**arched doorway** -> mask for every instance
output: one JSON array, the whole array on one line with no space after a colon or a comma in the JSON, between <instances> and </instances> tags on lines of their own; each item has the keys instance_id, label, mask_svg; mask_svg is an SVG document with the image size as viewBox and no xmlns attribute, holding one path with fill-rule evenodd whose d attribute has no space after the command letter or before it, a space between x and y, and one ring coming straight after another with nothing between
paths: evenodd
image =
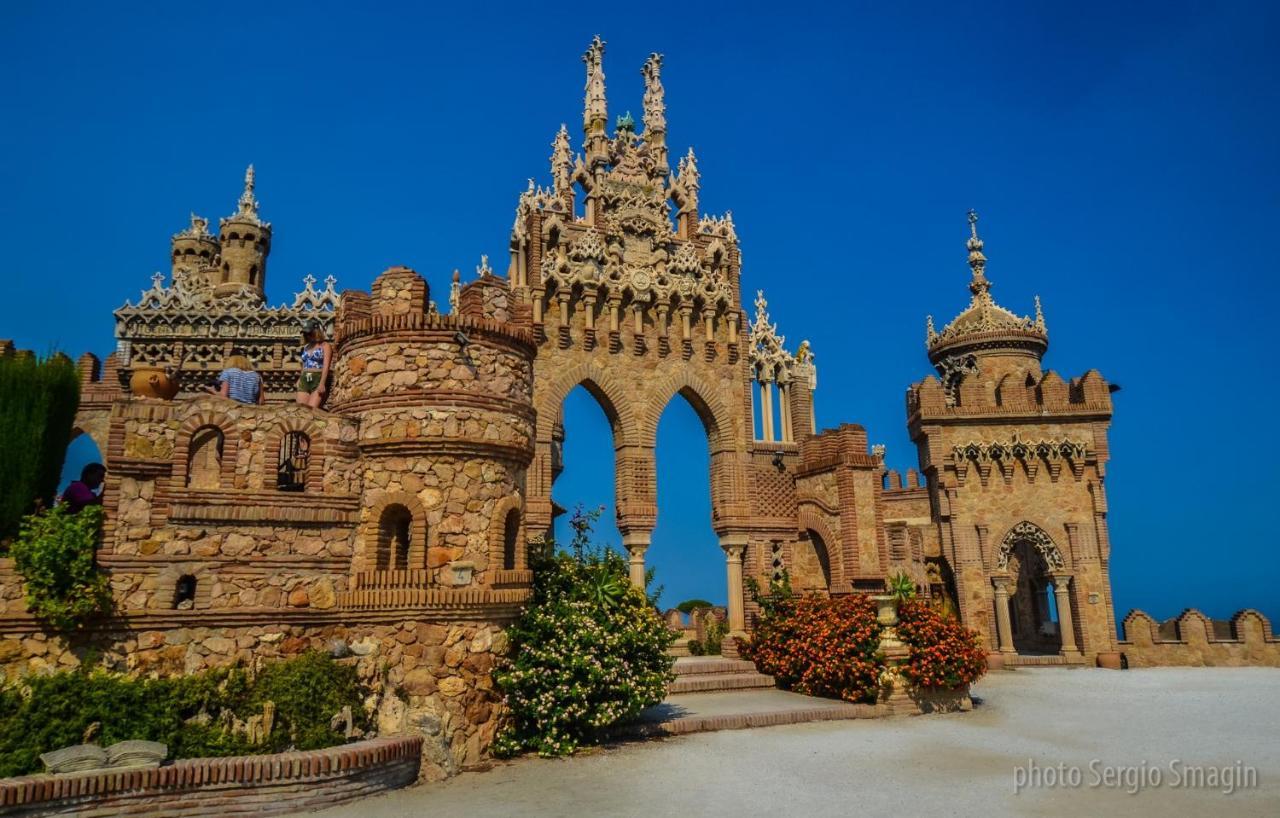
<instances>
[{"instance_id":1,"label":"arched doorway","mask_svg":"<svg viewBox=\"0 0 1280 818\"><path fill-rule=\"evenodd\" d=\"M718 606L726 606L725 556L719 545L719 539L712 527L711 468L707 426L686 393L676 392L662 410L656 429L655 462L658 514L650 545L645 558L646 566L656 569L656 583L664 589L660 604L663 609L672 608L687 600L703 600Z\"/></svg>"},{"instance_id":2,"label":"arched doorway","mask_svg":"<svg viewBox=\"0 0 1280 818\"><path fill-rule=\"evenodd\" d=\"M1032 523L1024 521L1013 527L1002 540L996 565L1007 575L1009 638L1015 651L1021 654L1057 654L1063 649L1062 618L1059 614L1055 592L1055 573L1063 571L1064 565L1061 553L1044 530Z\"/></svg>"},{"instance_id":3,"label":"arched doorway","mask_svg":"<svg viewBox=\"0 0 1280 818\"><path fill-rule=\"evenodd\" d=\"M59 497L71 482L80 479L83 468L90 463L105 463L102 452L92 436L78 427L72 430L72 438L67 448L57 490Z\"/></svg>"},{"instance_id":4,"label":"arched doorway","mask_svg":"<svg viewBox=\"0 0 1280 818\"><path fill-rule=\"evenodd\" d=\"M557 543L567 546L573 535L569 522L573 508L579 505L588 510L602 509L593 534L595 540L621 550L622 538L617 526L615 490L615 470L616 446L612 406L586 384L580 384L570 391L561 405L553 437L552 466L552 497L553 535Z\"/></svg>"}]
</instances>

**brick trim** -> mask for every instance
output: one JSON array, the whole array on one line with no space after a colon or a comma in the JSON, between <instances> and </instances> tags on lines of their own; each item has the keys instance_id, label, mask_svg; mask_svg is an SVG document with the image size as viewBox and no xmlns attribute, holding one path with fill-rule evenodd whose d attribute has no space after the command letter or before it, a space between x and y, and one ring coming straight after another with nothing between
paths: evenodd
<instances>
[{"instance_id":1,"label":"brick trim","mask_svg":"<svg viewBox=\"0 0 1280 818\"><path fill-rule=\"evenodd\" d=\"M157 768L107 770L56 775L35 775L0 781L0 804L6 815L25 818L88 812L125 816L202 816L249 811L256 815L274 815L341 803L413 783L418 776L423 738L417 736L376 739L323 750L240 757L188 759Z\"/></svg>"}]
</instances>

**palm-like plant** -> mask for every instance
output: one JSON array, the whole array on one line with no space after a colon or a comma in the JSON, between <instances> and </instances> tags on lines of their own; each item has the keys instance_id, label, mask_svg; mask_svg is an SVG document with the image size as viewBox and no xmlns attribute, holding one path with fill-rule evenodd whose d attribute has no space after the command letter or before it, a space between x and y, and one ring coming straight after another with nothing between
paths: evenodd
<instances>
[{"instance_id":1,"label":"palm-like plant","mask_svg":"<svg viewBox=\"0 0 1280 818\"><path fill-rule=\"evenodd\" d=\"M916 587L914 581L906 572L899 572L887 578L888 594L898 601L903 601L912 599L916 597Z\"/></svg>"}]
</instances>

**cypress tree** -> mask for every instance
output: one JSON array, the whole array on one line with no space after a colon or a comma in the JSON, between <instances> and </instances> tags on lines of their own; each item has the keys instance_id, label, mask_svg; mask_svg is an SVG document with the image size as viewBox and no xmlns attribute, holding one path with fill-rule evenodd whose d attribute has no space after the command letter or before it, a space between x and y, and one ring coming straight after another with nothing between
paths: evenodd
<instances>
[{"instance_id":1,"label":"cypress tree","mask_svg":"<svg viewBox=\"0 0 1280 818\"><path fill-rule=\"evenodd\" d=\"M0 357L0 541L16 535L22 517L31 512L38 500L47 506L54 500L79 401L79 378L75 365L60 352L40 360L28 352Z\"/></svg>"}]
</instances>

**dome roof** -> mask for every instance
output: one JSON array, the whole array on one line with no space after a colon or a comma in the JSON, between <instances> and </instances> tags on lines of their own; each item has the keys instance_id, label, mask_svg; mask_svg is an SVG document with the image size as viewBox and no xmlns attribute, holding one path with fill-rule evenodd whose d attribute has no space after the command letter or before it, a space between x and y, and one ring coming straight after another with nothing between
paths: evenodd
<instances>
[{"instance_id":1,"label":"dome roof","mask_svg":"<svg viewBox=\"0 0 1280 818\"><path fill-rule=\"evenodd\" d=\"M996 303L991 294L991 283L985 276L986 258L982 251L984 245L977 233L977 214L970 210L969 217L971 236L967 242L972 278L969 287L971 294L970 305L939 332L935 331L932 316L928 316L926 344L931 361L935 362L959 353L980 350L1020 350L1042 355L1048 346L1047 332L1038 296L1035 301L1035 317L1020 316Z\"/></svg>"}]
</instances>

